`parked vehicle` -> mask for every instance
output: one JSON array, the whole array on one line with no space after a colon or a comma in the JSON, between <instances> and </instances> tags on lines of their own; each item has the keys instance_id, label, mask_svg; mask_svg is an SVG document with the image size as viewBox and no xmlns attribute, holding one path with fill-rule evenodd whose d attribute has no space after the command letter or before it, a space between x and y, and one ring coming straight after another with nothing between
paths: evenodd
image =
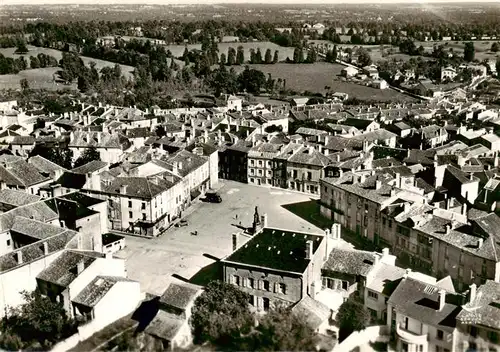
<instances>
[{"instance_id":1,"label":"parked vehicle","mask_svg":"<svg viewBox=\"0 0 500 352\"><path fill-rule=\"evenodd\" d=\"M186 220L180 220L179 222L174 225L177 227L181 227L188 226L188 221Z\"/></svg>"},{"instance_id":2,"label":"parked vehicle","mask_svg":"<svg viewBox=\"0 0 500 352\"><path fill-rule=\"evenodd\" d=\"M212 203L221 203L222 201L222 199L220 195L216 192L212 191L208 191L206 194L205 199L205 201Z\"/></svg>"}]
</instances>

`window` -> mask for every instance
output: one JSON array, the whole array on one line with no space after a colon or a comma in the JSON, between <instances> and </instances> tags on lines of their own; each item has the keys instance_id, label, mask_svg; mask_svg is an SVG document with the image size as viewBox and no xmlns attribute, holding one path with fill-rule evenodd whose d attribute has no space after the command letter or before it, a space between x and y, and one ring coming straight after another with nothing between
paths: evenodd
<instances>
[{"instance_id":1,"label":"window","mask_svg":"<svg viewBox=\"0 0 500 352\"><path fill-rule=\"evenodd\" d=\"M147 216L146 217L146 213L142 213L142 220L146 220Z\"/></svg>"},{"instance_id":2,"label":"window","mask_svg":"<svg viewBox=\"0 0 500 352\"><path fill-rule=\"evenodd\" d=\"M5 242L7 242L7 246L10 246L11 242L11 240L9 239Z\"/></svg>"},{"instance_id":3,"label":"window","mask_svg":"<svg viewBox=\"0 0 500 352\"><path fill-rule=\"evenodd\" d=\"M255 174L254 170L252 167L250 170L250 174L253 175Z\"/></svg>"},{"instance_id":4,"label":"window","mask_svg":"<svg viewBox=\"0 0 500 352\"><path fill-rule=\"evenodd\" d=\"M398 233L404 236L409 237L410 237L410 229L398 225L397 228L397 233Z\"/></svg>"},{"instance_id":5,"label":"window","mask_svg":"<svg viewBox=\"0 0 500 352\"><path fill-rule=\"evenodd\" d=\"M348 290L349 284L347 281L342 281L342 289L344 290Z\"/></svg>"},{"instance_id":6,"label":"window","mask_svg":"<svg viewBox=\"0 0 500 352\"><path fill-rule=\"evenodd\" d=\"M262 171L260 168L258 171L258 175L261 176L262 176Z\"/></svg>"},{"instance_id":7,"label":"window","mask_svg":"<svg viewBox=\"0 0 500 352\"><path fill-rule=\"evenodd\" d=\"M298 173L297 170L293 170L293 178L297 179L296 178L298 177Z\"/></svg>"},{"instance_id":8,"label":"window","mask_svg":"<svg viewBox=\"0 0 500 352\"><path fill-rule=\"evenodd\" d=\"M498 333L495 331L488 331L487 335L489 340L493 343L498 343Z\"/></svg>"},{"instance_id":9,"label":"window","mask_svg":"<svg viewBox=\"0 0 500 352\"><path fill-rule=\"evenodd\" d=\"M142 211L143 210L146 209L146 204L144 201L141 206Z\"/></svg>"},{"instance_id":10,"label":"window","mask_svg":"<svg viewBox=\"0 0 500 352\"><path fill-rule=\"evenodd\" d=\"M270 291L270 282L268 280L264 280L263 283L263 289L266 291Z\"/></svg>"},{"instance_id":11,"label":"window","mask_svg":"<svg viewBox=\"0 0 500 352\"><path fill-rule=\"evenodd\" d=\"M252 178L250 178L250 182L253 183L254 183L254 179Z\"/></svg>"},{"instance_id":12,"label":"window","mask_svg":"<svg viewBox=\"0 0 500 352\"><path fill-rule=\"evenodd\" d=\"M128 207L131 208L132 208L132 201L129 200L128 203Z\"/></svg>"},{"instance_id":13,"label":"window","mask_svg":"<svg viewBox=\"0 0 500 352\"><path fill-rule=\"evenodd\" d=\"M388 223L388 227L391 228L392 228L392 220L389 220Z\"/></svg>"},{"instance_id":14,"label":"window","mask_svg":"<svg viewBox=\"0 0 500 352\"><path fill-rule=\"evenodd\" d=\"M253 289L255 284L255 280L252 278L248 278L247 285L248 288L252 288Z\"/></svg>"},{"instance_id":15,"label":"window","mask_svg":"<svg viewBox=\"0 0 500 352\"><path fill-rule=\"evenodd\" d=\"M133 218L133 212L129 212L129 218Z\"/></svg>"},{"instance_id":16,"label":"window","mask_svg":"<svg viewBox=\"0 0 500 352\"><path fill-rule=\"evenodd\" d=\"M439 340L443 340L444 336L444 332L441 330L437 330L437 339Z\"/></svg>"},{"instance_id":17,"label":"window","mask_svg":"<svg viewBox=\"0 0 500 352\"><path fill-rule=\"evenodd\" d=\"M262 166L262 160L259 160L258 163L259 166Z\"/></svg>"},{"instance_id":18,"label":"window","mask_svg":"<svg viewBox=\"0 0 500 352\"><path fill-rule=\"evenodd\" d=\"M283 283L279 283L278 288L278 292L282 294L286 294L286 285Z\"/></svg>"},{"instance_id":19,"label":"window","mask_svg":"<svg viewBox=\"0 0 500 352\"><path fill-rule=\"evenodd\" d=\"M469 334L473 337L477 337L478 331L478 329L474 326L470 326L469 329Z\"/></svg>"},{"instance_id":20,"label":"window","mask_svg":"<svg viewBox=\"0 0 500 352\"><path fill-rule=\"evenodd\" d=\"M232 278L232 283L237 286L241 285L240 284L240 277L237 275L233 275Z\"/></svg>"},{"instance_id":21,"label":"window","mask_svg":"<svg viewBox=\"0 0 500 352\"><path fill-rule=\"evenodd\" d=\"M250 165L253 166L254 166L254 161L252 158L250 161Z\"/></svg>"},{"instance_id":22,"label":"window","mask_svg":"<svg viewBox=\"0 0 500 352\"><path fill-rule=\"evenodd\" d=\"M370 290L368 290L368 297L375 300L378 300L378 295L377 293Z\"/></svg>"},{"instance_id":23,"label":"window","mask_svg":"<svg viewBox=\"0 0 500 352\"><path fill-rule=\"evenodd\" d=\"M383 226L386 226L386 218L384 217L383 216L382 221Z\"/></svg>"},{"instance_id":24,"label":"window","mask_svg":"<svg viewBox=\"0 0 500 352\"><path fill-rule=\"evenodd\" d=\"M307 180L309 180L309 182L312 178L312 173L311 172L307 172Z\"/></svg>"}]
</instances>

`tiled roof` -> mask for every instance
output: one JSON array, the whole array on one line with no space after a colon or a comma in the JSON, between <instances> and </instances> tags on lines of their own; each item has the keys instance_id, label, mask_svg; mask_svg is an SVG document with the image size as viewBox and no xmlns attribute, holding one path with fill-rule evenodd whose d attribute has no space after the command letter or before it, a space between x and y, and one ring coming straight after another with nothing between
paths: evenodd
<instances>
[{"instance_id":1,"label":"tiled roof","mask_svg":"<svg viewBox=\"0 0 500 352\"><path fill-rule=\"evenodd\" d=\"M167 341L172 341L175 337L179 331L183 324L188 324L185 320L180 317L162 310L159 310L154 318L145 329L145 333Z\"/></svg>"},{"instance_id":2,"label":"tiled roof","mask_svg":"<svg viewBox=\"0 0 500 352\"><path fill-rule=\"evenodd\" d=\"M197 155L190 152L186 150L182 150L167 159L168 162L172 163L173 162L177 162L178 164L177 170L180 175L185 176L207 163L208 163L208 159L206 157Z\"/></svg>"},{"instance_id":3,"label":"tiled roof","mask_svg":"<svg viewBox=\"0 0 500 352\"><path fill-rule=\"evenodd\" d=\"M397 135L391 132L384 129L379 129L374 131L363 133L362 134L354 136L350 138L354 140L367 141L385 141L392 138L396 138L398 136Z\"/></svg>"},{"instance_id":4,"label":"tiled roof","mask_svg":"<svg viewBox=\"0 0 500 352\"><path fill-rule=\"evenodd\" d=\"M159 302L163 305L168 307L172 307L178 310L184 311L190 303L192 303L197 295L201 290L201 288L195 285L187 283L178 284L176 283L171 283L165 291L160 298Z\"/></svg>"},{"instance_id":5,"label":"tiled roof","mask_svg":"<svg viewBox=\"0 0 500 352\"><path fill-rule=\"evenodd\" d=\"M328 165L330 161L329 158L312 147L303 147L297 151L291 156L287 160L294 163L318 166L324 166Z\"/></svg>"},{"instance_id":6,"label":"tiled roof","mask_svg":"<svg viewBox=\"0 0 500 352\"><path fill-rule=\"evenodd\" d=\"M451 332L454 328L456 324L456 318L461 309L459 300L454 294L446 294L446 302L441 310L439 310L439 287L409 278L405 278L394 291L389 299L388 303L392 305L398 313L416 319L421 323L426 324Z\"/></svg>"},{"instance_id":7,"label":"tiled roof","mask_svg":"<svg viewBox=\"0 0 500 352\"><path fill-rule=\"evenodd\" d=\"M174 184L164 179L158 178L151 178L151 180L145 177L118 177L113 180L111 184L103 187L103 192L117 195L120 194L120 190L121 186L125 186L125 195L131 197L136 197L144 199L151 199L168 189Z\"/></svg>"},{"instance_id":8,"label":"tiled roof","mask_svg":"<svg viewBox=\"0 0 500 352\"><path fill-rule=\"evenodd\" d=\"M15 235L17 233L40 240L48 238L56 235L66 231L67 229L52 225L39 221L18 216L16 216L13 225L11 229L11 234Z\"/></svg>"},{"instance_id":9,"label":"tiled roof","mask_svg":"<svg viewBox=\"0 0 500 352\"><path fill-rule=\"evenodd\" d=\"M491 280L487 280L485 284L481 285L477 290L475 298L470 302L466 304L458 315L456 319L464 324L473 325L480 325L488 327L492 329L499 330L500 328L500 284Z\"/></svg>"},{"instance_id":10,"label":"tiled roof","mask_svg":"<svg viewBox=\"0 0 500 352\"><path fill-rule=\"evenodd\" d=\"M83 206L88 207L101 203L106 202L106 200L93 197L90 196L79 192L71 192L73 193L68 193L57 198L75 202Z\"/></svg>"},{"instance_id":11,"label":"tiled roof","mask_svg":"<svg viewBox=\"0 0 500 352\"><path fill-rule=\"evenodd\" d=\"M326 131L316 129L303 127L299 127L296 131L297 134L305 135L310 136L319 136L326 135L329 133Z\"/></svg>"},{"instance_id":12,"label":"tiled roof","mask_svg":"<svg viewBox=\"0 0 500 352\"><path fill-rule=\"evenodd\" d=\"M323 265L322 272L327 273L341 273L346 274L366 276L370 271L372 269L375 262L375 254L371 252L334 248L331 252L327 260Z\"/></svg>"},{"instance_id":13,"label":"tiled roof","mask_svg":"<svg viewBox=\"0 0 500 352\"><path fill-rule=\"evenodd\" d=\"M8 185L15 185L24 187L28 187L34 185L50 180L49 178L42 175L36 167L23 160L11 163L10 163L5 166L0 166L0 180L4 181Z\"/></svg>"},{"instance_id":14,"label":"tiled roof","mask_svg":"<svg viewBox=\"0 0 500 352\"><path fill-rule=\"evenodd\" d=\"M75 168L70 171L77 174L84 174L84 175L95 172L107 167L108 163L98 160L94 160Z\"/></svg>"},{"instance_id":15,"label":"tiled roof","mask_svg":"<svg viewBox=\"0 0 500 352\"><path fill-rule=\"evenodd\" d=\"M381 293L389 297L397 286L405 274L406 270L400 267L383 263L379 263L373 270L370 281L368 279L366 286L367 288L376 292Z\"/></svg>"},{"instance_id":16,"label":"tiled roof","mask_svg":"<svg viewBox=\"0 0 500 352\"><path fill-rule=\"evenodd\" d=\"M308 234L273 228L265 228L229 256L224 261L252 266L257 266L272 269L299 273L303 273L309 264L310 260L306 259L306 241L313 241L313 253L315 253L324 237L321 235Z\"/></svg>"},{"instance_id":17,"label":"tiled roof","mask_svg":"<svg viewBox=\"0 0 500 352\"><path fill-rule=\"evenodd\" d=\"M251 148L248 153L248 157L261 157L270 159L277 155L280 151L283 145L268 143L263 142Z\"/></svg>"},{"instance_id":18,"label":"tiled roof","mask_svg":"<svg viewBox=\"0 0 500 352\"><path fill-rule=\"evenodd\" d=\"M34 137L30 136L15 136L12 142L10 143L13 145L34 145L36 140L35 139Z\"/></svg>"},{"instance_id":19,"label":"tiled roof","mask_svg":"<svg viewBox=\"0 0 500 352\"><path fill-rule=\"evenodd\" d=\"M306 295L291 309L296 315L305 319L307 324L315 331L320 325L326 321L328 321L331 316L331 310L327 306L320 302L313 299L310 296Z\"/></svg>"},{"instance_id":20,"label":"tiled roof","mask_svg":"<svg viewBox=\"0 0 500 352\"><path fill-rule=\"evenodd\" d=\"M109 291L117 282L131 282L133 281L123 277L101 276L97 276L84 288L80 292L71 302L88 307L94 307Z\"/></svg>"},{"instance_id":21,"label":"tiled roof","mask_svg":"<svg viewBox=\"0 0 500 352\"><path fill-rule=\"evenodd\" d=\"M337 151L341 151L345 149L362 149L363 145L363 141L350 138L346 138L339 136L329 136L328 138L328 142L325 146L326 149Z\"/></svg>"},{"instance_id":22,"label":"tiled roof","mask_svg":"<svg viewBox=\"0 0 500 352\"><path fill-rule=\"evenodd\" d=\"M32 219L44 222L48 222L58 218L58 214L52 210L49 206L47 206L43 200L38 202L32 203L25 205L17 207L11 210L0 215L0 231L5 231L11 229L15 222L15 218L19 216L25 218Z\"/></svg>"},{"instance_id":23,"label":"tiled roof","mask_svg":"<svg viewBox=\"0 0 500 352\"><path fill-rule=\"evenodd\" d=\"M78 277L78 263L83 263L83 270L87 268L97 259L95 256L87 255L83 252L69 251L65 251L37 276L38 279L64 287L66 287Z\"/></svg>"},{"instance_id":24,"label":"tiled roof","mask_svg":"<svg viewBox=\"0 0 500 352\"><path fill-rule=\"evenodd\" d=\"M130 141L126 137L119 133L98 132L92 131L75 131L72 139L69 144L69 147L86 148L115 148L119 149L124 150L128 149L131 145ZM100 133L100 142L98 137Z\"/></svg>"},{"instance_id":25,"label":"tiled roof","mask_svg":"<svg viewBox=\"0 0 500 352\"><path fill-rule=\"evenodd\" d=\"M21 248L0 257L0 272L6 271L29 263L40 259L45 256L43 244L41 243L47 243L49 253L54 253L64 249L78 234L77 232L71 230L67 230L62 233L51 237L45 240L36 242L22 247ZM19 264L16 257L18 252L21 252L23 262Z\"/></svg>"},{"instance_id":26,"label":"tiled roof","mask_svg":"<svg viewBox=\"0 0 500 352\"><path fill-rule=\"evenodd\" d=\"M0 191L0 203L7 204L15 206L20 206L33 203L39 201L41 197L27 193L23 191L5 189Z\"/></svg>"},{"instance_id":27,"label":"tiled roof","mask_svg":"<svg viewBox=\"0 0 500 352\"><path fill-rule=\"evenodd\" d=\"M34 166L41 172L50 174L51 176L55 174L56 171L67 171L66 169L51 161L44 158L44 157L38 155L32 157L28 159L28 163Z\"/></svg>"}]
</instances>

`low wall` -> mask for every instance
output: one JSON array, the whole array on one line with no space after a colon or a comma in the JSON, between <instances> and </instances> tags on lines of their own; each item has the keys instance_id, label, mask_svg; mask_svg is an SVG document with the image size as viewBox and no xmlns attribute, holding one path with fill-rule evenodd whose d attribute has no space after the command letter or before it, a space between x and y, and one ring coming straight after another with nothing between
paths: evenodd
<instances>
[{"instance_id":1,"label":"low wall","mask_svg":"<svg viewBox=\"0 0 500 352\"><path fill-rule=\"evenodd\" d=\"M379 341L380 342L385 342L389 341L389 329L385 324L380 326L372 326L360 331L355 331L350 335L341 343L335 346L332 352L347 352L351 351L357 347L373 342Z\"/></svg>"}]
</instances>

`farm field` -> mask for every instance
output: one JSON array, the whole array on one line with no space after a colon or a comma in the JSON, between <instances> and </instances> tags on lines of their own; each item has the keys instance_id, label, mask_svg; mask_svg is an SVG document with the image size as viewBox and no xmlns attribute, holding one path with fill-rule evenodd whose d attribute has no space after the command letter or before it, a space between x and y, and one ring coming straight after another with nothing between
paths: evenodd
<instances>
[{"instance_id":1,"label":"farm field","mask_svg":"<svg viewBox=\"0 0 500 352\"><path fill-rule=\"evenodd\" d=\"M76 84L68 85L54 82L55 74L61 68L55 67L48 67L50 68L29 69L16 74L0 75L0 89L16 89L20 88L19 81L25 77L28 81L31 88L40 89L49 89L58 90L60 89L76 87ZM16 48L0 48L0 53L7 57L11 57L16 58L22 56L29 62L29 56L35 56L41 53L52 56L59 60L62 58L62 52L54 49L28 46L29 52L23 55L15 54L14 52ZM114 66L115 64L111 62L103 60L95 59L88 57L81 56L82 59L87 66L91 62L96 62L96 68L99 70L107 66ZM131 77L134 67L125 65L120 65L122 72L127 78Z\"/></svg>"},{"instance_id":2,"label":"farm field","mask_svg":"<svg viewBox=\"0 0 500 352\"><path fill-rule=\"evenodd\" d=\"M475 49L475 58L480 61L482 61L485 59L495 59L500 57L500 52L494 53L490 51L491 45L496 41L492 40L493 41L473 41ZM447 48L453 48L453 51L457 53L463 54L463 50L467 41L429 41L425 42L415 42L415 44L418 48L421 44L427 52L431 52L434 45L443 45Z\"/></svg>"},{"instance_id":3,"label":"farm field","mask_svg":"<svg viewBox=\"0 0 500 352\"><path fill-rule=\"evenodd\" d=\"M354 97L367 100L394 101L414 101L414 99L390 89L381 90L352 83L340 81L337 76L339 75L343 67L342 65L322 62L318 62L313 64L288 64L282 63L271 65L248 65L252 68L258 69L266 74L270 73L275 80L279 78L286 79L286 88L300 92L306 91L325 94L327 91L324 86L330 87L332 92L343 92L349 94L349 97ZM244 66L234 66L237 72L244 70Z\"/></svg>"},{"instance_id":4,"label":"farm field","mask_svg":"<svg viewBox=\"0 0 500 352\"><path fill-rule=\"evenodd\" d=\"M250 49L256 50L260 48L263 59L267 49L269 48L274 56L274 50L279 50L279 60L284 61L288 58L292 59L293 57L294 48L288 47L282 47L270 42L251 42L249 43L218 43L219 55L223 53L227 56L228 49L232 47L237 51L237 47L241 45L244 49L245 57L245 61L248 61L250 58ZM186 45L166 45L166 49L171 51L174 57L179 57L183 55ZM196 49L201 50L201 44L187 44L188 50Z\"/></svg>"}]
</instances>

